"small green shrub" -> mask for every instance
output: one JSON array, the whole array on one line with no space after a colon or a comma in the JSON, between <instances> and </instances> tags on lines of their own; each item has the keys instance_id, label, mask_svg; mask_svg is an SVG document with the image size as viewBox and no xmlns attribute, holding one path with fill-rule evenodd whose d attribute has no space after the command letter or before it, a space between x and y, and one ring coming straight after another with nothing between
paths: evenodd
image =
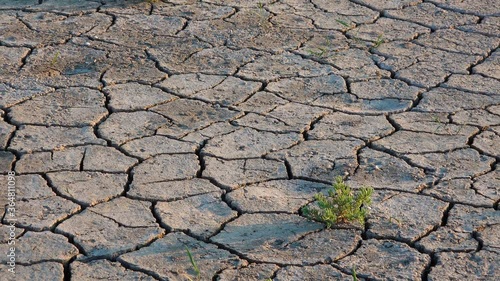
<instances>
[{"instance_id":1,"label":"small green shrub","mask_svg":"<svg viewBox=\"0 0 500 281\"><path fill-rule=\"evenodd\" d=\"M320 193L315 195L314 197L317 201L317 207L310 207L306 206L301 209L304 215L311 219L325 223L328 229L335 224L356 221L364 225L365 218L367 214L367 208L371 203L371 197L374 189L367 187L362 187L355 195L347 183L346 185L341 177L337 177L332 189L328 190L328 197Z\"/></svg>"}]
</instances>

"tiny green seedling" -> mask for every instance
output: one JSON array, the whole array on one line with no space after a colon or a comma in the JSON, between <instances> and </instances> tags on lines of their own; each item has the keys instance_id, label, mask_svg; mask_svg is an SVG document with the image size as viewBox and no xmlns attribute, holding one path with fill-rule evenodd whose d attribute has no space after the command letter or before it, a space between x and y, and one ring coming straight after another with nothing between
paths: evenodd
<instances>
[{"instance_id":1,"label":"tiny green seedling","mask_svg":"<svg viewBox=\"0 0 500 281\"><path fill-rule=\"evenodd\" d=\"M196 275L195 280L200 280L200 276L201 272L197 264L188 247L186 245L185 247L186 251L193 269L194 270ZM192 279L188 276L185 276L191 281L195 281Z\"/></svg>"},{"instance_id":2,"label":"tiny green seedling","mask_svg":"<svg viewBox=\"0 0 500 281\"><path fill-rule=\"evenodd\" d=\"M58 50L54 55L51 61L50 66L51 68L55 68L55 67L59 60L60 54L60 53Z\"/></svg>"},{"instance_id":3,"label":"tiny green seedling","mask_svg":"<svg viewBox=\"0 0 500 281\"><path fill-rule=\"evenodd\" d=\"M355 265L352 269L352 273L353 281L358 281L357 276L356 269Z\"/></svg>"},{"instance_id":4,"label":"tiny green seedling","mask_svg":"<svg viewBox=\"0 0 500 281\"><path fill-rule=\"evenodd\" d=\"M336 19L336 23L337 22L348 29L350 29L357 26L356 25L355 23L347 23L346 21L342 20ZM358 37L359 31L359 29L358 28L352 36L352 39L356 42L358 42L362 40Z\"/></svg>"},{"instance_id":5,"label":"tiny green seedling","mask_svg":"<svg viewBox=\"0 0 500 281\"><path fill-rule=\"evenodd\" d=\"M374 42L372 46L374 48L378 48L383 42L384 44L384 41L383 34L380 34L377 38L375 42Z\"/></svg>"},{"instance_id":6,"label":"tiny green seedling","mask_svg":"<svg viewBox=\"0 0 500 281\"><path fill-rule=\"evenodd\" d=\"M339 223L344 223L356 221L363 225L367 214L367 208L371 203L371 196L373 192L373 188L363 187L355 194L348 185L344 183L342 177L337 177L332 189L328 190L328 194L326 197L323 193L316 194L314 198L317 200L317 207L310 207L306 206L302 208L303 214L307 217L314 220L325 223L327 228L329 228L333 225Z\"/></svg>"},{"instance_id":7,"label":"tiny green seedling","mask_svg":"<svg viewBox=\"0 0 500 281\"><path fill-rule=\"evenodd\" d=\"M323 46L316 47L312 49L307 50L307 53L311 56L317 57L320 58L330 57L331 56L333 52L335 52L333 43L331 39L332 38L325 37L325 43L321 45Z\"/></svg>"},{"instance_id":8,"label":"tiny green seedling","mask_svg":"<svg viewBox=\"0 0 500 281\"><path fill-rule=\"evenodd\" d=\"M440 120L438 116L433 116L433 121L439 124L436 128L434 132L434 133L438 133L436 132L439 131L443 126L444 128L444 125L442 121Z\"/></svg>"},{"instance_id":9,"label":"tiny green seedling","mask_svg":"<svg viewBox=\"0 0 500 281\"><path fill-rule=\"evenodd\" d=\"M456 135L460 134L460 133L465 126L465 124L461 124L458 129L455 133Z\"/></svg>"},{"instance_id":10,"label":"tiny green seedling","mask_svg":"<svg viewBox=\"0 0 500 281\"><path fill-rule=\"evenodd\" d=\"M389 216L389 222L391 223L395 222L400 228L402 225L402 221L399 219L391 216L390 218Z\"/></svg>"},{"instance_id":11,"label":"tiny green seedling","mask_svg":"<svg viewBox=\"0 0 500 281\"><path fill-rule=\"evenodd\" d=\"M320 47L317 47L318 51L314 50L309 50L307 51L309 55L321 58L322 57L324 57L327 52L328 51L324 48Z\"/></svg>"},{"instance_id":12,"label":"tiny green seedling","mask_svg":"<svg viewBox=\"0 0 500 281\"><path fill-rule=\"evenodd\" d=\"M337 22L346 27L349 28L351 27L351 24L349 24L345 21L337 19L336 18L336 22Z\"/></svg>"},{"instance_id":13,"label":"tiny green seedling","mask_svg":"<svg viewBox=\"0 0 500 281\"><path fill-rule=\"evenodd\" d=\"M433 122L435 122L439 124L434 131L434 133L436 133L440 130L444 128L449 135L456 135L460 133L465 126L465 124L461 124L455 132L453 132L448 126L447 128L448 123L446 123L440 120L438 116L433 116Z\"/></svg>"},{"instance_id":14,"label":"tiny green seedling","mask_svg":"<svg viewBox=\"0 0 500 281\"><path fill-rule=\"evenodd\" d=\"M267 17L266 11L264 7L264 3L260 2L257 3L258 12L256 12L257 16L259 19L258 24L263 27L265 28L269 27L268 25L269 23Z\"/></svg>"}]
</instances>

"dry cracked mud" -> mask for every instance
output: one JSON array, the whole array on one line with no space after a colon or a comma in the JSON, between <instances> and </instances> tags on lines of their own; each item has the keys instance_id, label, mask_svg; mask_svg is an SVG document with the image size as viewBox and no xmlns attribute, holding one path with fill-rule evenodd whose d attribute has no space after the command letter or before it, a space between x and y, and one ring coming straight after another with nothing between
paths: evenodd
<instances>
[{"instance_id":1,"label":"dry cracked mud","mask_svg":"<svg viewBox=\"0 0 500 281\"><path fill-rule=\"evenodd\" d=\"M281 280L353 280L354 269L359 280L498 280L500 273L500 172L500 7L494 0L20 0L0 0L0 202L1 280L84 280ZM365 225L341 224L327 230L322 223L311 221L302 214L301 208L313 202L315 193L326 191L338 175L355 189L365 186L374 187L373 204ZM8 184L15 171L15 214L9 208ZM192 265L188 249L199 269Z\"/></svg>"}]
</instances>

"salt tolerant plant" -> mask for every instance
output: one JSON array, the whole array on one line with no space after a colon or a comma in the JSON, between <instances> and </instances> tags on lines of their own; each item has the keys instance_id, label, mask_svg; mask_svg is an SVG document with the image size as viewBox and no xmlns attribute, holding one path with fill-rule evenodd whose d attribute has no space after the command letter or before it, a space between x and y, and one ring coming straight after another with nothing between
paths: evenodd
<instances>
[{"instance_id":1,"label":"salt tolerant plant","mask_svg":"<svg viewBox=\"0 0 500 281\"><path fill-rule=\"evenodd\" d=\"M373 188L367 187L362 187L356 193L352 191L350 187L343 181L342 177L337 177L332 189L327 190L327 195L318 192L315 196L317 206L306 206L302 208L302 213L310 219L325 223L327 228L331 227L335 224L353 222L358 222L363 225L367 214L368 214L368 206L372 204L371 197L373 193Z\"/></svg>"}]
</instances>

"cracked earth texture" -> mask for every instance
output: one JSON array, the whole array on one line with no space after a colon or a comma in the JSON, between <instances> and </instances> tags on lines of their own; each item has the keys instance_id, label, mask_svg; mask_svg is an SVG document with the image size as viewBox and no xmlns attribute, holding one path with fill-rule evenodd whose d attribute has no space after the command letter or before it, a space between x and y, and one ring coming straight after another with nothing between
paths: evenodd
<instances>
[{"instance_id":1,"label":"cracked earth texture","mask_svg":"<svg viewBox=\"0 0 500 281\"><path fill-rule=\"evenodd\" d=\"M500 8L496 0L167 0L159 1L79 0L0 0L0 139L1 205L7 204L7 173L16 171L16 275L8 272L8 212L2 208L0 280L60 281L105 280L197 280L185 248L189 249L201 271L198 280L351 280L354 268L360 280L500 280L500 173ZM313 202L313 195L328 188L336 176L342 176L354 189L367 185L375 188L372 209L365 225L339 225L330 229L303 216L300 208Z\"/></svg>"}]
</instances>

